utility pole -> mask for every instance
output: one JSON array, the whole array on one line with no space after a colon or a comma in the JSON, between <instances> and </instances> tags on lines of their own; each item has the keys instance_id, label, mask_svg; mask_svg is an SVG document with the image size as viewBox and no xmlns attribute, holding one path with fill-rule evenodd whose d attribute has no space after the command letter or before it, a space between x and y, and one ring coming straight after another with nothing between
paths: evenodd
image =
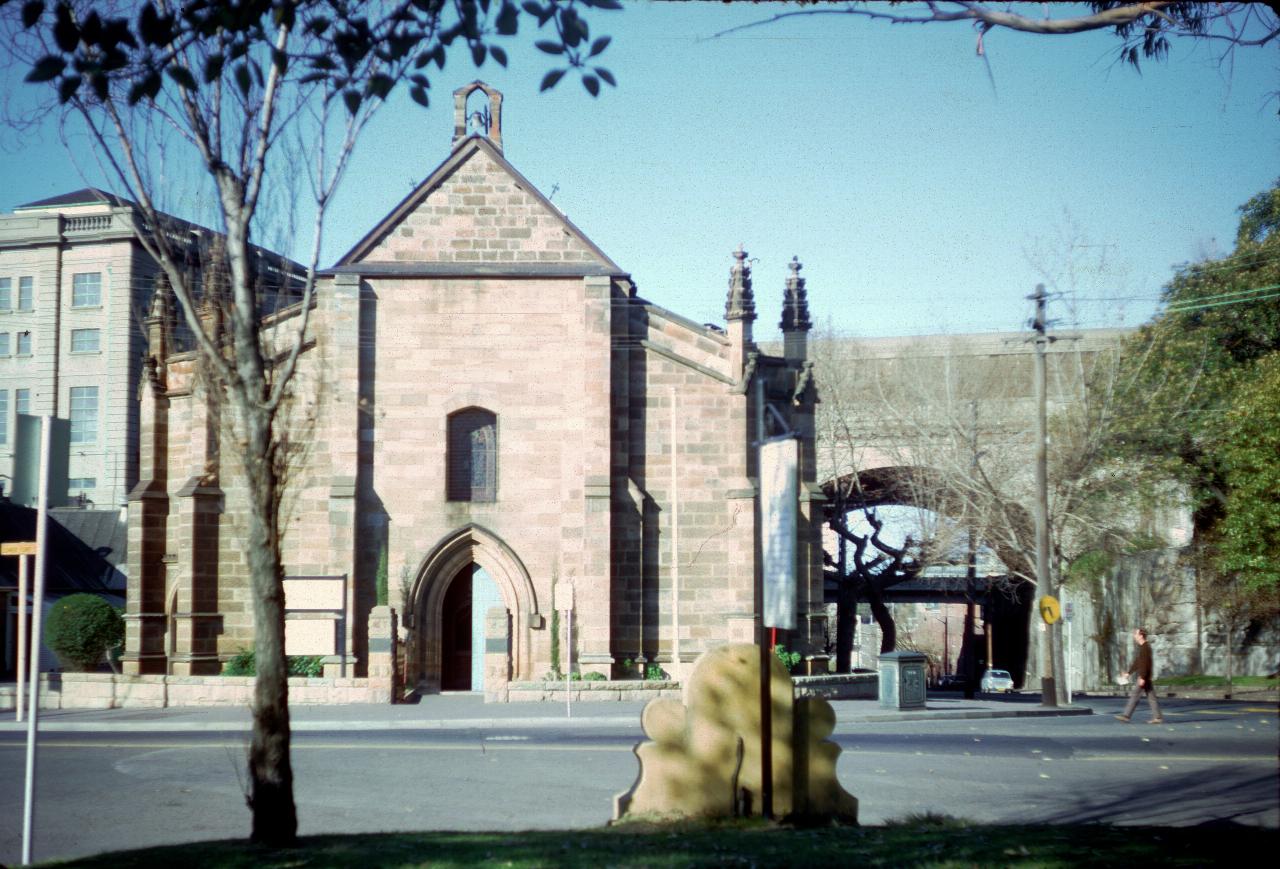
<instances>
[{"instance_id":1,"label":"utility pole","mask_svg":"<svg viewBox=\"0 0 1280 869\"><path fill-rule=\"evenodd\" d=\"M1046 352L1051 339L1047 334L1047 319L1046 315L1047 295L1043 284L1038 284L1034 293L1029 298L1035 301L1036 307L1033 321L1035 356L1034 382L1035 392L1035 474L1036 568L1037 590L1040 597L1056 595L1050 569L1047 462L1047 397ZM1056 632L1056 624L1047 624L1041 621L1039 649L1042 675L1041 693L1043 706L1054 707L1059 705L1055 674L1053 637Z\"/></svg>"},{"instance_id":2,"label":"utility pole","mask_svg":"<svg viewBox=\"0 0 1280 869\"><path fill-rule=\"evenodd\" d=\"M966 606L960 656L965 661L963 695L965 699L973 699L975 695L978 669L976 652L973 641L975 629L975 606L974 599L976 580L976 531L974 524L976 517L970 516L968 531L968 544L966 578ZM978 406L975 400L970 402L972 415L971 442L971 473L976 478L978 466L977 431L978 421Z\"/></svg>"}]
</instances>

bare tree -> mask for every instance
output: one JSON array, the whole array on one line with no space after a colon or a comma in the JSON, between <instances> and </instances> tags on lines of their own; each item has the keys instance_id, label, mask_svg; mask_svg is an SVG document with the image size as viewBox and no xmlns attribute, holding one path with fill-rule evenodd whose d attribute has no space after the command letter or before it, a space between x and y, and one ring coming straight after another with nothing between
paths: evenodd
<instances>
[{"instance_id":1,"label":"bare tree","mask_svg":"<svg viewBox=\"0 0 1280 869\"><path fill-rule=\"evenodd\" d=\"M931 565L963 565L983 551L1003 564L1003 593L1020 584L1035 584L1035 538L1030 506L1034 501L1030 347L1017 335L859 341L826 336L813 342L824 402L819 409L819 440L835 532L855 553L834 558L836 575L854 577L852 588L869 596L908 575L917 575ZM1060 577L1065 565L1109 535L1123 534L1131 511L1122 506L1131 479L1110 463L1103 448L1113 408L1118 336L1105 333L1078 344L1063 343L1050 356L1051 437L1050 468L1051 569ZM931 522L900 553L871 545L885 537L876 523L865 541L841 528L843 510L907 503L942 518ZM837 615L837 660L843 636L839 609ZM859 555L871 568L860 572Z\"/></svg>"},{"instance_id":2,"label":"bare tree","mask_svg":"<svg viewBox=\"0 0 1280 869\"><path fill-rule=\"evenodd\" d=\"M987 54L986 35L1002 30L1048 37L1063 37L1110 29L1118 40L1118 61L1138 69L1142 59L1164 60L1168 55L1172 39L1190 39L1214 46L1219 65L1230 68L1238 48L1259 48L1280 43L1280 2L1125 2L1121 0L1096 0L1087 4L1091 9L1083 13L1066 4L1021 4L1028 10L1037 9L1041 15L1022 14L1015 4L991 4L961 0L930 0L918 3L853 3L803 6L722 31L717 36L797 17L820 16L843 16L901 25L967 24L975 30L975 54L985 61Z\"/></svg>"},{"instance_id":3,"label":"bare tree","mask_svg":"<svg viewBox=\"0 0 1280 869\"><path fill-rule=\"evenodd\" d=\"M356 4L330 0L252 0L235 4L195 2L0 2L0 22L14 62L28 64L27 81L47 85L51 103L86 132L119 191L137 204L144 223L137 240L158 264L199 354L202 377L218 398L250 500L243 544L251 576L257 669L249 766L253 841L286 846L296 841L285 655L280 513L289 449L282 414L290 404L308 322L328 209L358 137L395 86L404 85L415 102L428 104L428 63L443 68L448 48L465 45L477 66L489 58L506 65L506 54L494 38L515 35L521 12L514 4L443 0ZM283 227L267 203L288 202L299 188L312 194L310 246L297 294L298 314L286 328L263 327L261 298L265 262L251 239ZM608 43L607 36L593 40L574 0L524 3L526 14L553 33L538 46L578 71L592 96L613 79L608 70L587 65ZM175 230L164 201L166 191L190 202L204 197L218 221L219 251L195 270L191 269L189 237ZM172 177L181 166L198 184L175 192ZM617 8L616 0L583 0L582 6ZM566 70L549 72L542 89L553 86ZM211 266L223 267L223 280L210 282Z\"/></svg>"}]
</instances>

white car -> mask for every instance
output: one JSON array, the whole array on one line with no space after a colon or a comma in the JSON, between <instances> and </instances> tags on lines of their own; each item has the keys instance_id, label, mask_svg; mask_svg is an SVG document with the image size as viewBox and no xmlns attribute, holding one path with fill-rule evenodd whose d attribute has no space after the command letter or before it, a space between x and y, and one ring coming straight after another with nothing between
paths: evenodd
<instances>
[{"instance_id":1,"label":"white car","mask_svg":"<svg viewBox=\"0 0 1280 869\"><path fill-rule=\"evenodd\" d=\"M985 693L998 692L1011 693L1014 689L1014 683L1009 671L998 669L988 669L981 679L980 690Z\"/></svg>"}]
</instances>

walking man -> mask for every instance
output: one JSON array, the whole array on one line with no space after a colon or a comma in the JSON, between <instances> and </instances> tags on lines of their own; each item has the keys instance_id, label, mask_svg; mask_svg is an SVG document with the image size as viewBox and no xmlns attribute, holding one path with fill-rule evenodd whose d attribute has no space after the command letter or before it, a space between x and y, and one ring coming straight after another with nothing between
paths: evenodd
<instances>
[{"instance_id":1,"label":"walking man","mask_svg":"<svg viewBox=\"0 0 1280 869\"><path fill-rule=\"evenodd\" d=\"M1153 658L1151 648L1147 641L1147 634L1144 628L1137 628L1133 635L1137 650L1127 672L1122 674L1122 678L1132 674L1134 680L1132 690L1127 704L1122 714L1115 716L1118 720L1128 723L1137 705L1140 695L1145 693L1151 710L1151 717L1147 724L1159 724L1163 722L1153 683Z\"/></svg>"}]
</instances>

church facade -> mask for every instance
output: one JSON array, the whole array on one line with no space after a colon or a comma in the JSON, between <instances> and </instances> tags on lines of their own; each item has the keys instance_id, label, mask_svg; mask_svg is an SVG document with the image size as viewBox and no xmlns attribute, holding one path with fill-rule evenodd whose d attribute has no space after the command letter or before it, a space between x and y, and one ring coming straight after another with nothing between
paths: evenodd
<instances>
[{"instance_id":1,"label":"church facade","mask_svg":"<svg viewBox=\"0 0 1280 869\"><path fill-rule=\"evenodd\" d=\"M455 134L446 160L327 272L318 287L294 401L285 419L292 459L282 517L289 654L323 654L327 672L361 675L385 640L368 632L374 607L388 606L397 616L406 684L428 690L481 690L488 678L480 660L505 651L504 678L528 681L565 668L614 678L640 675L655 665L678 679L703 650L727 642L752 640L757 625L755 444L761 424L767 436L790 431L799 439L796 629L781 640L825 668L820 494L815 484L814 414L817 397L806 346L810 323L799 262L776 282L785 299L782 355L764 355L753 342L754 293L747 253L738 250L731 265L724 327L701 325L641 299L629 277L502 156L501 95L477 81L455 93ZM167 345L163 299L150 317L150 374L142 391L140 480L130 499L127 673L214 674L234 653L253 645L247 569L239 543L246 498L232 459L221 450L217 403L202 389L194 356ZM485 128L467 134L468 100L484 106ZM278 313L271 327L287 332L296 310Z\"/></svg>"}]
</instances>

